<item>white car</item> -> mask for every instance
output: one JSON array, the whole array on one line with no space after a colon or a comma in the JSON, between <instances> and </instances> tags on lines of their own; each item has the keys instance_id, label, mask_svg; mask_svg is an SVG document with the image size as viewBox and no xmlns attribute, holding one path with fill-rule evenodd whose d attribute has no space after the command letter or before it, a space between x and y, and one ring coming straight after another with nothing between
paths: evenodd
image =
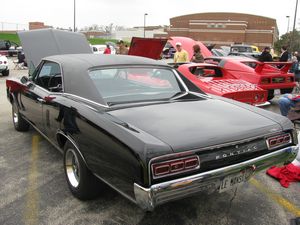
<instances>
[{"instance_id":1,"label":"white car","mask_svg":"<svg viewBox=\"0 0 300 225\"><path fill-rule=\"evenodd\" d=\"M0 74L1 72L3 76L8 76L9 74L8 60L6 56L0 55Z\"/></svg>"},{"instance_id":2,"label":"white car","mask_svg":"<svg viewBox=\"0 0 300 225\"><path fill-rule=\"evenodd\" d=\"M105 49L106 49L106 45L91 45L92 50L94 54L103 54ZM112 54L117 54L115 53L116 51L114 47L110 45L111 53Z\"/></svg>"}]
</instances>

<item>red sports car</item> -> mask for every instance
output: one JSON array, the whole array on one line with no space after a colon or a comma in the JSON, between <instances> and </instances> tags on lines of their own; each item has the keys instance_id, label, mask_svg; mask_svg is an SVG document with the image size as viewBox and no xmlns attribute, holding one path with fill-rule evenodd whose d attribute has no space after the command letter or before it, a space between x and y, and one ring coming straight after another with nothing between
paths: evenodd
<instances>
[{"instance_id":1,"label":"red sports car","mask_svg":"<svg viewBox=\"0 0 300 225\"><path fill-rule=\"evenodd\" d=\"M233 56L231 57L216 57L206 58L206 62L215 64L221 66L228 72L232 74L236 79L241 79L249 82L256 85L261 88L268 91L268 100L271 100L274 96L274 90L279 88L282 94L291 93L296 84L295 81L294 74L288 72L289 68L290 68L292 63L271 62L263 63L256 60L244 57L237 57Z\"/></svg>"},{"instance_id":2,"label":"red sports car","mask_svg":"<svg viewBox=\"0 0 300 225\"><path fill-rule=\"evenodd\" d=\"M202 43L189 38L183 37L171 37L169 42L174 48L177 42L181 42L183 48L189 53L190 57L192 57L193 52L192 48L195 43L200 45L202 55L206 58L206 62L214 64L219 66L223 68L228 73L230 73L233 79L239 79L244 80L256 85L261 88L268 91L268 101L274 97L274 89L280 89L282 94L285 93L290 93L296 85L294 78L294 74L288 72L289 68L291 67L291 63L274 62L262 63L254 59L249 59L251 58L233 56L229 57L213 57L211 52Z\"/></svg>"},{"instance_id":3,"label":"red sports car","mask_svg":"<svg viewBox=\"0 0 300 225\"><path fill-rule=\"evenodd\" d=\"M227 70L215 65L202 63L200 64L185 64L178 67L178 71L180 71L185 77L191 81L201 89L205 92L208 93L236 100L242 102L254 105L261 104L267 101L267 91L264 90L258 87L254 84L252 84L244 80L237 79L230 73Z\"/></svg>"}]
</instances>

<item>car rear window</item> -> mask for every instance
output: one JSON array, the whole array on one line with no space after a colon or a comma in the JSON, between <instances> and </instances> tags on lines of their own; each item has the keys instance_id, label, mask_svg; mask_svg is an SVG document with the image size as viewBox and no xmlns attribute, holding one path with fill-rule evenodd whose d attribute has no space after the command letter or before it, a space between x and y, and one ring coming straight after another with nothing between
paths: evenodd
<instances>
[{"instance_id":1,"label":"car rear window","mask_svg":"<svg viewBox=\"0 0 300 225\"><path fill-rule=\"evenodd\" d=\"M184 90L183 86L179 82L173 70L172 69L147 67L147 68L138 67L136 68L120 68L98 69L89 71L89 75L103 99L109 104L114 104L128 102L132 102L147 101L168 99L180 92Z\"/></svg>"}]
</instances>

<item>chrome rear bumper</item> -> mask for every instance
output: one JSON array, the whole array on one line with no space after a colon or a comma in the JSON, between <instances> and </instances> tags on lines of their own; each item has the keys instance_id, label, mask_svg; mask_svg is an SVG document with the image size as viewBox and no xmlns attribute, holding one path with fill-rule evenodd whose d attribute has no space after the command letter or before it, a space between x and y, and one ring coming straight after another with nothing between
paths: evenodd
<instances>
[{"instance_id":1,"label":"chrome rear bumper","mask_svg":"<svg viewBox=\"0 0 300 225\"><path fill-rule=\"evenodd\" d=\"M249 178L258 171L268 168L268 167L294 159L298 152L298 147L294 146L281 149L276 151L259 157L236 164L205 172L198 174L153 185L149 188L142 187L135 183L134 186L135 199L137 204L143 209L151 211L158 205L174 200L186 197L201 191L205 191L216 192L220 187L221 181L227 176L239 173L244 170L249 169L253 172L247 177Z\"/></svg>"}]
</instances>

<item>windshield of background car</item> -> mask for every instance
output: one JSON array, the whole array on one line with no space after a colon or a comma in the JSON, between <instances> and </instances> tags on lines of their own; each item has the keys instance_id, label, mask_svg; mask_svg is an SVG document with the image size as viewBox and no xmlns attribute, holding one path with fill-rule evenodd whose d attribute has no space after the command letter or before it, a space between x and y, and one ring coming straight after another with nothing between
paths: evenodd
<instances>
[{"instance_id":1,"label":"windshield of background car","mask_svg":"<svg viewBox=\"0 0 300 225\"><path fill-rule=\"evenodd\" d=\"M231 48L231 52L247 52L251 53L252 52L252 48L251 47L241 46L235 46Z\"/></svg>"},{"instance_id":2,"label":"windshield of background car","mask_svg":"<svg viewBox=\"0 0 300 225\"><path fill-rule=\"evenodd\" d=\"M152 67L144 68L139 67L135 68L129 68L98 69L89 71L89 75L102 97L106 102L108 104L113 104L133 102L152 101L168 99L180 92L184 91L184 88L179 83L175 74L172 69L162 68L154 68Z\"/></svg>"}]
</instances>

